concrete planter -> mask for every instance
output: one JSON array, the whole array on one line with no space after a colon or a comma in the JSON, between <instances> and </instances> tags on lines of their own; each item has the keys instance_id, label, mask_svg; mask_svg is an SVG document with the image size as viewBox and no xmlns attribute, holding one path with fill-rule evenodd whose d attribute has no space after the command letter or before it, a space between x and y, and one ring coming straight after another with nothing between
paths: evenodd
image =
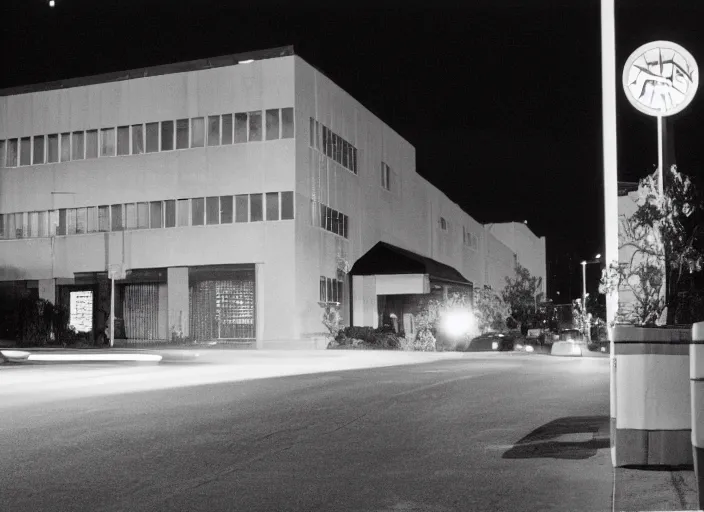
<instances>
[{"instance_id":1,"label":"concrete planter","mask_svg":"<svg viewBox=\"0 0 704 512\"><path fill-rule=\"evenodd\" d=\"M697 482L698 500L698 505L701 510L704 505L704 322L694 323L692 330L692 343L690 347L690 380L691 398L692 432L691 439L695 473Z\"/></svg>"},{"instance_id":2,"label":"concrete planter","mask_svg":"<svg viewBox=\"0 0 704 512\"><path fill-rule=\"evenodd\" d=\"M630 326L615 326L613 332L612 373L612 460L616 467L629 465L650 466L692 465L689 347L692 337L692 330L688 328L649 328Z\"/></svg>"}]
</instances>

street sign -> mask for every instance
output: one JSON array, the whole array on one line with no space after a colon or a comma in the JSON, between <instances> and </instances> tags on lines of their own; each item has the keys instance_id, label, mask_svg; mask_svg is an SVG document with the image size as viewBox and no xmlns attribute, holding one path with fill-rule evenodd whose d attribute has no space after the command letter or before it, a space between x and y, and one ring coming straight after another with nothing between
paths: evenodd
<instances>
[{"instance_id":1,"label":"street sign","mask_svg":"<svg viewBox=\"0 0 704 512\"><path fill-rule=\"evenodd\" d=\"M116 280L122 280L126 278L126 272L122 264L108 264L108 278Z\"/></svg>"}]
</instances>

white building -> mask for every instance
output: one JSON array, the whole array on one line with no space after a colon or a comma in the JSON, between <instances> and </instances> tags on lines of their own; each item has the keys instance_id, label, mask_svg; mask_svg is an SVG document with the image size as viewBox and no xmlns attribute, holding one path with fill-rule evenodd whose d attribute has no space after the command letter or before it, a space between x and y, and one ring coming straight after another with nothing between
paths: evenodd
<instances>
[{"instance_id":1,"label":"white building","mask_svg":"<svg viewBox=\"0 0 704 512\"><path fill-rule=\"evenodd\" d=\"M424 292L441 285L502 287L517 259L544 271L544 243L511 246L478 223L416 172L414 147L308 63L288 47L0 91L0 295L10 301L25 294L69 304L72 292L84 291L93 297L93 328L101 330L110 307L108 268L121 268L126 275L117 282L116 316L124 320L124 329L116 334L134 340L167 340L176 337L249 343L264 348L321 346L321 301L340 301L346 320L358 325L377 325L381 307L377 296ZM413 257L397 257L398 269L374 269L374 258L367 258L367 272L351 278L338 272L341 260L353 265L380 241L410 252Z\"/></svg>"}]
</instances>

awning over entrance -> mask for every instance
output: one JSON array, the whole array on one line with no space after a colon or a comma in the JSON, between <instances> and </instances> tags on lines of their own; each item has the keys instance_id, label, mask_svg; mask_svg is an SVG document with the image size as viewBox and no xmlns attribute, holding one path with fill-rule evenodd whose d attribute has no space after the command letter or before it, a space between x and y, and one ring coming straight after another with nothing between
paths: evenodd
<instances>
[{"instance_id":1,"label":"awning over entrance","mask_svg":"<svg viewBox=\"0 0 704 512\"><path fill-rule=\"evenodd\" d=\"M379 242L360 258L355 263L349 273L352 276L390 275L405 274L423 274L428 275L430 280L463 285L473 285L454 268L434 260L384 242Z\"/></svg>"}]
</instances>

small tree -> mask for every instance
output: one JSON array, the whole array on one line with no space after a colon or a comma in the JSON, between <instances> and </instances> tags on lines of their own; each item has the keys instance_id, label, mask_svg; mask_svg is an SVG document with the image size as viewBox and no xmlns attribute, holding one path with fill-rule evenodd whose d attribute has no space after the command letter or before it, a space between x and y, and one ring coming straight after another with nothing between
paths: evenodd
<instances>
[{"instance_id":1,"label":"small tree","mask_svg":"<svg viewBox=\"0 0 704 512\"><path fill-rule=\"evenodd\" d=\"M701 271L704 259L702 251L702 212L701 199L691 180L672 166L666 176L664 194L660 194L656 174L650 175L639 181L637 209L630 217L620 215L619 250L630 252L629 261L613 262L603 271L599 291L605 294L620 290L632 293L634 300L631 309L620 308L616 315L616 321L644 325L663 323L663 313L667 314L667 323L673 323L681 306L686 305L688 298L687 291L683 285L691 274ZM693 319L682 319L689 322Z\"/></svg>"},{"instance_id":2,"label":"small tree","mask_svg":"<svg viewBox=\"0 0 704 512\"><path fill-rule=\"evenodd\" d=\"M488 331L502 331L506 326L506 319L510 313L510 307L499 294L490 289L482 288L474 288L474 314L476 319L478 332L482 333Z\"/></svg>"},{"instance_id":3,"label":"small tree","mask_svg":"<svg viewBox=\"0 0 704 512\"><path fill-rule=\"evenodd\" d=\"M509 277L506 278L506 285L501 294L503 300L510 308L512 317L518 322L523 323L535 312L536 307L536 303L542 301L542 293L539 292L542 284L542 278L531 276L529 270L517 263L515 269L516 275L513 279Z\"/></svg>"}]
</instances>

